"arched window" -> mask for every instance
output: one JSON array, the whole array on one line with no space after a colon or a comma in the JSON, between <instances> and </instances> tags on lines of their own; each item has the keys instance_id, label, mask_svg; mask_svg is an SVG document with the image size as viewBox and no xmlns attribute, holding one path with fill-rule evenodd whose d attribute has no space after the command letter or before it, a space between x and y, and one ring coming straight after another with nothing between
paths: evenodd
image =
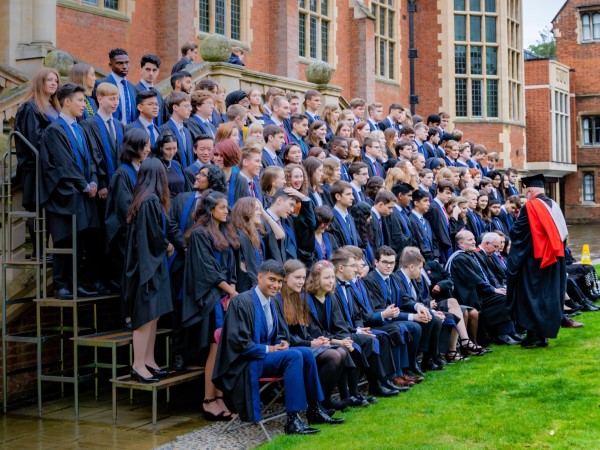
<instances>
[{"instance_id":1,"label":"arched window","mask_svg":"<svg viewBox=\"0 0 600 450\"><path fill-rule=\"evenodd\" d=\"M586 172L588 173L584 173L583 180L583 201L588 202L595 202L595 186L594 173L590 172Z\"/></svg>"}]
</instances>

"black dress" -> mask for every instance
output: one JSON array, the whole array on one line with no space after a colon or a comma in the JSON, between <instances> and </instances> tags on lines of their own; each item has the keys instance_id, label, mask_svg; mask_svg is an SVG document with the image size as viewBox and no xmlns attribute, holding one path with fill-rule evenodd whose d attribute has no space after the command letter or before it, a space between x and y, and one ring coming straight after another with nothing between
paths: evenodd
<instances>
[{"instance_id":1,"label":"black dress","mask_svg":"<svg viewBox=\"0 0 600 450\"><path fill-rule=\"evenodd\" d=\"M180 239L181 234L177 228L173 229L163 212L159 199L155 194L151 194L143 200L135 220L128 225L127 234L126 262L122 285L123 298L130 309L130 315L133 328L135 329L173 310L167 262L168 235L173 239L178 234Z\"/></svg>"}]
</instances>

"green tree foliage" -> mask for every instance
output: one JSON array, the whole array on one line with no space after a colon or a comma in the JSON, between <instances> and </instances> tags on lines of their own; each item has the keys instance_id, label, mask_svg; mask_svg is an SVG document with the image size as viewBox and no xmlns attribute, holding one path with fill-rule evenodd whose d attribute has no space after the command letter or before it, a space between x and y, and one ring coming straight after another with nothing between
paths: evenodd
<instances>
[{"instance_id":1,"label":"green tree foliage","mask_svg":"<svg viewBox=\"0 0 600 450\"><path fill-rule=\"evenodd\" d=\"M532 44L526 49L544 58L552 59L556 59L556 43L555 38L549 26L539 32L540 37L535 44Z\"/></svg>"}]
</instances>

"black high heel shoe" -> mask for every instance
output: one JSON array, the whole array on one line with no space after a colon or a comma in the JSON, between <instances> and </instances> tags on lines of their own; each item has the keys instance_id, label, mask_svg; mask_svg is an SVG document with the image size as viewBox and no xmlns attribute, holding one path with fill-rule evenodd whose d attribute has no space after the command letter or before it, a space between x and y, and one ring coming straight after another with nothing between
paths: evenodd
<instances>
[{"instance_id":1,"label":"black high heel shoe","mask_svg":"<svg viewBox=\"0 0 600 450\"><path fill-rule=\"evenodd\" d=\"M159 381L159 379L154 377L143 377L132 367L130 372L132 381L137 381L143 383L154 383Z\"/></svg>"},{"instance_id":2,"label":"black high heel shoe","mask_svg":"<svg viewBox=\"0 0 600 450\"><path fill-rule=\"evenodd\" d=\"M476 344L472 340L468 339L460 339L460 344L462 352L465 357L469 355L479 356L485 353L484 348Z\"/></svg>"},{"instance_id":3,"label":"black high heel shoe","mask_svg":"<svg viewBox=\"0 0 600 450\"><path fill-rule=\"evenodd\" d=\"M205 420L210 421L228 421L232 420L233 416L232 415L226 416L224 411L222 411L218 414L216 415L210 412L206 411L203 406L202 410ZM203 400L203 404L208 404L212 403L216 401L216 397L211 399L207 399Z\"/></svg>"},{"instance_id":4,"label":"black high heel shoe","mask_svg":"<svg viewBox=\"0 0 600 450\"><path fill-rule=\"evenodd\" d=\"M169 374L169 372L165 370L161 369L156 369L147 365L146 366L146 367L153 377L161 379L166 378Z\"/></svg>"}]
</instances>

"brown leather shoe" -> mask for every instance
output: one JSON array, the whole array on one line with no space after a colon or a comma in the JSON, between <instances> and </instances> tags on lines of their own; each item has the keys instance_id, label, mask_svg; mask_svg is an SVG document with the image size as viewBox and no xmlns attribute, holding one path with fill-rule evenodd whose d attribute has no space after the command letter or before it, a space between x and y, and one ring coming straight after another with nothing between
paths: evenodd
<instances>
[{"instance_id":1,"label":"brown leather shoe","mask_svg":"<svg viewBox=\"0 0 600 450\"><path fill-rule=\"evenodd\" d=\"M418 376L411 376L407 374L403 374L402 377L407 381L417 384L422 382L423 380L424 382L424 377Z\"/></svg>"},{"instance_id":2,"label":"brown leather shoe","mask_svg":"<svg viewBox=\"0 0 600 450\"><path fill-rule=\"evenodd\" d=\"M410 387L414 385L415 383L411 381L408 381L401 376L400 377L396 377L392 379L392 381L396 386L403 387Z\"/></svg>"},{"instance_id":3,"label":"brown leather shoe","mask_svg":"<svg viewBox=\"0 0 600 450\"><path fill-rule=\"evenodd\" d=\"M561 326L565 328L580 328L584 326L584 324L579 322L574 321L570 318L564 317L562 320Z\"/></svg>"}]
</instances>

